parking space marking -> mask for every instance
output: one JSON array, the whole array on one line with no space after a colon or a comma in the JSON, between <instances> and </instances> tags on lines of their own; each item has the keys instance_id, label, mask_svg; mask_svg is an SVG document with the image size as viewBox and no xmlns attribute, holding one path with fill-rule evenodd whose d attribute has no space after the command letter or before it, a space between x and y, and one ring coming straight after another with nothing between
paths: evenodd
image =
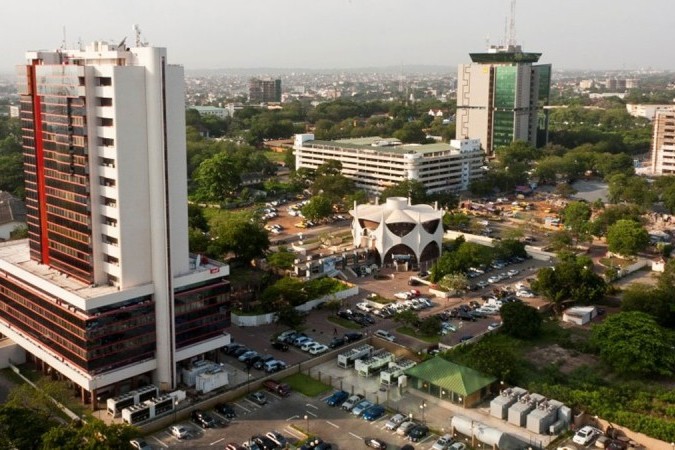
<instances>
[{"instance_id":1,"label":"parking space marking","mask_svg":"<svg viewBox=\"0 0 675 450\"><path fill-rule=\"evenodd\" d=\"M258 405L254 402L250 400L248 398L244 399L244 400L249 403L255 408L252 409L258 409L259 405Z\"/></svg>"},{"instance_id":2,"label":"parking space marking","mask_svg":"<svg viewBox=\"0 0 675 450\"><path fill-rule=\"evenodd\" d=\"M318 417L318 415L317 414L306 410L305 412L308 414L312 415L314 417Z\"/></svg>"},{"instance_id":3,"label":"parking space marking","mask_svg":"<svg viewBox=\"0 0 675 450\"><path fill-rule=\"evenodd\" d=\"M154 439L162 446L165 448L168 448L169 446L169 445L165 443L157 437L155 436L150 436Z\"/></svg>"},{"instance_id":4,"label":"parking space marking","mask_svg":"<svg viewBox=\"0 0 675 450\"><path fill-rule=\"evenodd\" d=\"M239 407L247 412L251 412L251 410L250 410L238 403L235 403L233 404Z\"/></svg>"},{"instance_id":5,"label":"parking space marking","mask_svg":"<svg viewBox=\"0 0 675 450\"><path fill-rule=\"evenodd\" d=\"M285 430L288 433L300 439L304 439L306 436L295 430L291 427L286 427Z\"/></svg>"},{"instance_id":6,"label":"parking space marking","mask_svg":"<svg viewBox=\"0 0 675 450\"><path fill-rule=\"evenodd\" d=\"M316 406L312 404L307 403L305 406L313 408L318 410L319 408Z\"/></svg>"},{"instance_id":7,"label":"parking space marking","mask_svg":"<svg viewBox=\"0 0 675 450\"><path fill-rule=\"evenodd\" d=\"M332 393L331 395L329 395L321 399L322 402L324 402L331 397L332 397Z\"/></svg>"},{"instance_id":8,"label":"parking space marking","mask_svg":"<svg viewBox=\"0 0 675 450\"><path fill-rule=\"evenodd\" d=\"M419 443L420 445L425 442L432 438L433 435L426 435L428 436L423 439L424 440L419 441Z\"/></svg>"},{"instance_id":9,"label":"parking space marking","mask_svg":"<svg viewBox=\"0 0 675 450\"><path fill-rule=\"evenodd\" d=\"M378 422L383 421L389 417L388 415L385 415L379 418L374 421L373 420L373 424L377 423Z\"/></svg>"},{"instance_id":10,"label":"parking space marking","mask_svg":"<svg viewBox=\"0 0 675 450\"><path fill-rule=\"evenodd\" d=\"M211 444L211 446L216 444L220 442L225 440L225 438L220 438L222 439L219 439L209 444L210 446Z\"/></svg>"},{"instance_id":11,"label":"parking space marking","mask_svg":"<svg viewBox=\"0 0 675 450\"><path fill-rule=\"evenodd\" d=\"M339 429L340 427L337 425L329 421L327 421L325 422L332 426Z\"/></svg>"},{"instance_id":12,"label":"parking space marking","mask_svg":"<svg viewBox=\"0 0 675 450\"><path fill-rule=\"evenodd\" d=\"M293 415L295 416L290 417L287 419L286 420L286 421L290 421L296 419L300 418L299 417L298 415Z\"/></svg>"},{"instance_id":13,"label":"parking space marking","mask_svg":"<svg viewBox=\"0 0 675 450\"><path fill-rule=\"evenodd\" d=\"M364 439L363 438L351 432L349 432L349 434L356 438L360 440Z\"/></svg>"}]
</instances>

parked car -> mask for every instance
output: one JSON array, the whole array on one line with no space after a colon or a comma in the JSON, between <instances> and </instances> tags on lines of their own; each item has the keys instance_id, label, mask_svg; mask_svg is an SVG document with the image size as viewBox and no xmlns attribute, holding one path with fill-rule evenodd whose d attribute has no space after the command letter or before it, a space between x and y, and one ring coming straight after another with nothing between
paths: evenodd
<instances>
[{"instance_id":1,"label":"parked car","mask_svg":"<svg viewBox=\"0 0 675 450\"><path fill-rule=\"evenodd\" d=\"M224 353L228 355L232 355L235 351L241 348L245 348L246 347L242 344L238 343L232 343L225 345L222 349Z\"/></svg>"},{"instance_id":2,"label":"parked car","mask_svg":"<svg viewBox=\"0 0 675 450\"><path fill-rule=\"evenodd\" d=\"M452 444L453 440L452 435L448 434L445 434L437 440L431 448L431 450L447 450L450 445Z\"/></svg>"},{"instance_id":3,"label":"parked car","mask_svg":"<svg viewBox=\"0 0 675 450\"><path fill-rule=\"evenodd\" d=\"M152 450L152 447L144 440L140 438L136 438L138 439L134 439L130 440L130 443L133 448L140 450Z\"/></svg>"},{"instance_id":4,"label":"parked car","mask_svg":"<svg viewBox=\"0 0 675 450\"><path fill-rule=\"evenodd\" d=\"M331 396L326 399L326 403L330 406L339 406L348 399L349 395L346 391L340 390L334 392Z\"/></svg>"},{"instance_id":5,"label":"parked car","mask_svg":"<svg viewBox=\"0 0 675 450\"><path fill-rule=\"evenodd\" d=\"M354 332L350 333L345 333L344 338L347 343L351 343L352 342L357 341L363 338L363 334L361 333Z\"/></svg>"},{"instance_id":6,"label":"parked car","mask_svg":"<svg viewBox=\"0 0 675 450\"><path fill-rule=\"evenodd\" d=\"M343 401L342 408L346 411L351 411L362 399L363 401L363 396L359 395L360 394L356 394L351 396L344 402Z\"/></svg>"},{"instance_id":7,"label":"parked car","mask_svg":"<svg viewBox=\"0 0 675 450\"><path fill-rule=\"evenodd\" d=\"M289 385L285 383L281 383L275 380L270 380L264 381L263 385L268 391L283 397L288 397L291 393L291 389Z\"/></svg>"},{"instance_id":8,"label":"parked car","mask_svg":"<svg viewBox=\"0 0 675 450\"><path fill-rule=\"evenodd\" d=\"M574 443L581 445L587 445L593 441L602 434L602 431L594 427L590 426L585 426L578 430L572 439Z\"/></svg>"},{"instance_id":9,"label":"parked car","mask_svg":"<svg viewBox=\"0 0 675 450\"><path fill-rule=\"evenodd\" d=\"M280 360L273 360L266 363L264 369L266 373L274 373L278 371L282 370L286 368L286 363Z\"/></svg>"},{"instance_id":10,"label":"parked car","mask_svg":"<svg viewBox=\"0 0 675 450\"><path fill-rule=\"evenodd\" d=\"M227 403L219 403L214 406L214 410L218 413L224 417L228 419L232 419L236 417L236 413L232 405L231 405Z\"/></svg>"},{"instance_id":11,"label":"parked car","mask_svg":"<svg viewBox=\"0 0 675 450\"><path fill-rule=\"evenodd\" d=\"M455 442L447 449L450 450L464 450L466 449L466 445L463 443L459 442Z\"/></svg>"},{"instance_id":12,"label":"parked car","mask_svg":"<svg viewBox=\"0 0 675 450\"><path fill-rule=\"evenodd\" d=\"M355 405L352 409L351 412L358 417L362 414L369 408L374 405L374 403L366 399L365 399Z\"/></svg>"},{"instance_id":13,"label":"parked car","mask_svg":"<svg viewBox=\"0 0 675 450\"><path fill-rule=\"evenodd\" d=\"M381 440L376 438L375 438L368 437L364 438L364 444L368 447L382 450L386 450L387 446L387 444Z\"/></svg>"},{"instance_id":14,"label":"parked car","mask_svg":"<svg viewBox=\"0 0 675 450\"><path fill-rule=\"evenodd\" d=\"M275 349L285 352L288 351L288 344L287 344L284 342L278 341L276 341L272 343L272 347Z\"/></svg>"},{"instance_id":15,"label":"parked car","mask_svg":"<svg viewBox=\"0 0 675 450\"><path fill-rule=\"evenodd\" d=\"M201 410L196 410L192 412L191 417L193 422L202 428L215 428L217 425L215 418L206 412Z\"/></svg>"},{"instance_id":16,"label":"parked car","mask_svg":"<svg viewBox=\"0 0 675 450\"><path fill-rule=\"evenodd\" d=\"M242 346L233 350L231 354L232 356L237 358L243 354L251 350L244 346Z\"/></svg>"},{"instance_id":17,"label":"parked car","mask_svg":"<svg viewBox=\"0 0 675 450\"><path fill-rule=\"evenodd\" d=\"M265 363L266 363L275 359L273 355L263 355L254 362L253 367L258 370L262 370L264 367Z\"/></svg>"},{"instance_id":18,"label":"parked car","mask_svg":"<svg viewBox=\"0 0 675 450\"><path fill-rule=\"evenodd\" d=\"M251 441L255 442L261 449L262 450L274 450L277 448L277 444L266 436L260 435L256 435L251 438Z\"/></svg>"},{"instance_id":19,"label":"parked car","mask_svg":"<svg viewBox=\"0 0 675 450\"><path fill-rule=\"evenodd\" d=\"M408 434L409 439L414 442L417 442L423 439L429 432L429 428L425 425L418 425L414 427L413 427Z\"/></svg>"},{"instance_id":20,"label":"parked car","mask_svg":"<svg viewBox=\"0 0 675 450\"><path fill-rule=\"evenodd\" d=\"M170 434L174 436L176 438L180 440L189 438L190 436L190 431L185 426L181 425L172 425L169 429Z\"/></svg>"},{"instance_id":21,"label":"parked car","mask_svg":"<svg viewBox=\"0 0 675 450\"><path fill-rule=\"evenodd\" d=\"M374 335L383 339L393 342L395 341L396 337L387 331L381 329L374 331Z\"/></svg>"},{"instance_id":22,"label":"parked car","mask_svg":"<svg viewBox=\"0 0 675 450\"><path fill-rule=\"evenodd\" d=\"M385 407L378 405L373 405L365 410L362 414L363 418L368 421L374 421L378 419L383 416L385 412Z\"/></svg>"},{"instance_id":23,"label":"parked car","mask_svg":"<svg viewBox=\"0 0 675 450\"><path fill-rule=\"evenodd\" d=\"M471 335L465 335L461 337L459 341L461 343L469 341L475 337Z\"/></svg>"},{"instance_id":24,"label":"parked car","mask_svg":"<svg viewBox=\"0 0 675 450\"><path fill-rule=\"evenodd\" d=\"M406 416L405 416L401 414L396 414L389 419L385 425L385 429L392 431L398 428L400 424L404 422L406 420Z\"/></svg>"},{"instance_id":25,"label":"parked car","mask_svg":"<svg viewBox=\"0 0 675 450\"><path fill-rule=\"evenodd\" d=\"M410 420L405 420L407 421L402 422L396 430L396 433L401 436L407 436L411 429L415 427L417 425L414 421Z\"/></svg>"},{"instance_id":26,"label":"parked car","mask_svg":"<svg viewBox=\"0 0 675 450\"><path fill-rule=\"evenodd\" d=\"M300 349L307 352L313 346L317 344L316 342L310 339L306 340L305 340L300 347Z\"/></svg>"},{"instance_id":27,"label":"parked car","mask_svg":"<svg viewBox=\"0 0 675 450\"><path fill-rule=\"evenodd\" d=\"M338 337L334 338L333 339L328 345L329 348L337 348L345 344L346 342L345 338L341 338Z\"/></svg>"},{"instance_id":28,"label":"parked car","mask_svg":"<svg viewBox=\"0 0 675 450\"><path fill-rule=\"evenodd\" d=\"M325 352L329 350L329 347L323 344L319 344L314 346L309 349L309 353L313 355L317 355Z\"/></svg>"},{"instance_id":29,"label":"parked car","mask_svg":"<svg viewBox=\"0 0 675 450\"><path fill-rule=\"evenodd\" d=\"M497 329L497 328L501 327L502 323L500 322L494 322L490 324L487 329L489 330L487 331L492 331Z\"/></svg>"},{"instance_id":30,"label":"parked car","mask_svg":"<svg viewBox=\"0 0 675 450\"><path fill-rule=\"evenodd\" d=\"M247 398L253 402L258 404L259 405L264 405L267 403L267 399L266 395L262 392L258 391L259 392L254 392L248 395Z\"/></svg>"},{"instance_id":31,"label":"parked car","mask_svg":"<svg viewBox=\"0 0 675 450\"><path fill-rule=\"evenodd\" d=\"M249 350L238 357L238 360L241 362L246 362L254 357L258 355L259 354L255 351Z\"/></svg>"},{"instance_id":32,"label":"parked car","mask_svg":"<svg viewBox=\"0 0 675 450\"><path fill-rule=\"evenodd\" d=\"M275 431L267 432L265 436L282 448L286 448L288 445L288 439L279 432Z\"/></svg>"}]
</instances>

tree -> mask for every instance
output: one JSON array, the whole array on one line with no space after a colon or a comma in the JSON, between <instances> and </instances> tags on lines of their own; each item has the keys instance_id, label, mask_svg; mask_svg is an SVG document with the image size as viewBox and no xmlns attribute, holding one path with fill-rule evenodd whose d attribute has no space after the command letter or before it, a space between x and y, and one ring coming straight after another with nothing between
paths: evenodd
<instances>
[{"instance_id":1,"label":"tree","mask_svg":"<svg viewBox=\"0 0 675 450\"><path fill-rule=\"evenodd\" d=\"M590 304L594 304L604 297L607 287L605 281L598 275L593 272L593 263L590 258L561 251L559 255L559 262L553 267L546 267L539 270L537 277L532 283L532 288L553 303L556 313L561 313L563 301L568 300Z\"/></svg>"},{"instance_id":2,"label":"tree","mask_svg":"<svg viewBox=\"0 0 675 450\"><path fill-rule=\"evenodd\" d=\"M298 330L302 327L306 320L307 316L290 305L287 305L278 310L277 317L277 321L281 324L292 329Z\"/></svg>"},{"instance_id":3,"label":"tree","mask_svg":"<svg viewBox=\"0 0 675 450\"><path fill-rule=\"evenodd\" d=\"M285 277L280 279L265 289L260 296L260 300L265 307L265 311L279 311L287 305L296 306L304 303L310 299L305 289L305 284L296 278L289 277Z\"/></svg>"},{"instance_id":4,"label":"tree","mask_svg":"<svg viewBox=\"0 0 675 450\"><path fill-rule=\"evenodd\" d=\"M648 234L644 227L635 221L622 219L618 221L609 228L607 234L607 241L609 251L623 255L629 256L634 255L648 246L650 241Z\"/></svg>"},{"instance_id":5,"label":"tree","mask_svg":"<svg viewBox=\"0 0 675 450\"><path fill-rule=\"evenodd\" d=\"M417 314L412 310L409 309L398 312L393 316L393 320L398 323L400 323L404 326L414 328L418 326L420 320Z\"/></svg>"},{"instance_id":6,"label":"tree","mask_svg":"<svg viewBox=\"0 0 675 450\"><path fill-rule=\"evenodd\" d=\"M267 256L267 262L273 267L280 269L291 269L295 260L298 256L284 247L280 247L277 252L272 253Z\"/></svg>"},{"instance_id":7,"label":"tree","mask_svg":"<svg viewBox=\"0 0 675 450\"><path fill-rule=\"evenodd\" d=\"M421 122L408 122L400 129L393 133L393 137L398 139L404 143L424 143L426 140L426 133L423 131Z\"/></svg>"},{"instance_id":8,"label":"tree","mask_svg":"<svg viewBox=\"0 0 675 450\"><path fill-rule=\"evenodd\" d=\"M302 212L303 216L310 220L319 220L326 217L330 216L332 212L332 203L326 196L322 195L316 195L311 198L309 203L302 207Z\"/></svg>"},{"instance_id":9,"label":"tree","mask_svg":"<svg viewBox=\"0 0 675 450\"><path fill-rule=\"evenodd\" d=\"M47 377L43 377L35 382L35 387L28 384L22 384L14 387L9 393L6 405L11 407L28 409L46 420L50 420L56 416L56 406L55 401L63 405L72 410L78 411L80 407L74 403L72 392L66 382L53 380Z\"/></svg>"},{"instance_id":10,"label":"tree","mask_svg":"<svg viewBox=\"0 0 675 450\"><path fill-rule=\"evenodd\" d=\"M354 181L340 174L334 175L318 175L311 187L312 194L315 195L321 194L330 200L332 204L337 204L341 202L343 198L355 191L355 185Z\"/></svg>"},{"instance_id":11,"label":"tree","mask_svg":"<svg viewBox=\"0 0 675 450\"><path fill-rule=\"evenodd\" d=\"M461 213L446 213L443 217L443 225L445 230L465 230L470 226L471 220L469 216L465 214Z\"/></svg>"},{"instance_id":12,"label":"tree","mask_svg":"<svg viewBox=\"0 0 675 450\"><path fill-rule=\"evenodd\" d=\"M68 425L55 427L45 433L42 439L42 449L47 450L112 450L133 449L129 441L137 436L138 432L135 428L124 424L115 424L107 425L103 421L96 419L90 419L84 423L75 422Z\"/></svg>"},{"instance_id":13,"label":"tree","mask_svg":"<svg viewBox=\"0 0 675 450\"><path fill-rule=\"evenodd\" d=\"M675 353L672 349L675 344L672 333L659 326L650 315L640 312L622 312L611 315L592 329L591 341L598 349L601 357L604 362L618 373L635 376L661 375L670 377L675 371Z\"/></svg>"},{"instance_id":14,"label":"tree","mask_svg":"<svg viewBox=\"0 0 675 450\"><path fill-rule=\"evenodd\" d=\"M387 187L381 194L381 200L384 200L390 197L403 197L405 198L410 197L413 204L424 203L427 201L427 197L426 190L421 182L417 180L404 180L396 185Z\"/></svg>"},{"instance_id":15,"label":"tree","mask_svg":"<svg viewBox=\"0 0 675 450\"><path fill-rule=\"evenodd\" d=\"M420 321L418 328L420 333L424 336L436 336L440 333L441 329L441 321L439 317L435 316L428 316Z\"/></svg>"},{"instance_id":16,"label":"tree","mask_svg":"<svg viewBox=\"0 0 675 450\"><path fill-rule=\"evenodd\" d=\"M621 301L621 310L626 312L637 311L648 314L662 326L670 328L675 328L675 295L672 284L666 287L654 286L638 283L634 283L624 289Z\"/></svg>"},{"instance_id":17,"label":"tree","mask_svg":"<svg viewBox=\"0 0 675 450\"><path fill-rule=\"evenodd\" d=\"M593 235L598 237L606 235L608 228L619 220L623 219L630 220L640 223L642 214L642 209L636 205L612 205L606 207L597 216L590 226L590 230Z\"/></svg>"},{"instance_id":18,"label":"tree","mask_svg":"<svg viewBox=\"0 0 675 450\"><path fill-rule=\"evenodd\" d=\"M580 201L573 201L568 203L562 212L562 218L564 225L568 227L577 241L579 240L579 237L588 233L589 222L592 212L588 203Z\"/></svg>"},{"instance_id":19,"label":"tree","mask_svg":"<svg viewBox=\"0 0 675 450\"><path fill-rule=\"evenodd\" d=\"M472 344L473 345L455 347L447 356L451 360L472 368L480 372L491 375L505 382L514 383L517 381L516 374L520 363L514 340L506 337L501 333L485 335L481 340Z\"/></svg>"},{"instance_id":20,"label":"tree","mask_svg":"<svg viewBox=\"0 0 675 450\"><path fill-rule=\"evenodd\" d=\"M514 257L527 257L527 253L525 249L525 244L516 239L504 239L500 241L497 241L494 245L494 252L496 257L500 259L508 259Z\"/></svg>"},{"instance_id":21,"label":"tree","mask_svg":"<svg viewBox=\"0 0 675 450\"><path fill-rule=\"evenodd\" d=\"M468 279L466 275L462 273L450 273L445 275L444 275L438 283L442 288L448 291L461 291L467 289L468 285Z\"/></svg>"},{"instance_id":22,"label":"tree","mask_svg":"<svg viewBox=\"0 0 675 450\"><path fill-rule=\"evenodd\" d=\"M333 176L341 174L342 168L342 164L339 160L335 159L329 159L316 168L316 177L325 176Z\"/></svg>"},{"instance_id":23,"label":"tree","mask_svg":"<svg viewBox=\"0 0 675 450\"><path fill-rule=\"evenodd\" d=\"M36 450L40 448L42 435L47 432L52 425L46 417L29 409L20 407L14 407L7 405L0 405L0 449L17 449Z\"/></svg>"},{"instance_id":24,"label":"tree","mask_svg":"<svg viewBox=\"0 0 675 450\"><path fill-rule=\"evenodd\" d=\"M568 198L575 194L577 191L568 183L562 182L564 183L558 183L555 188L555 189L554 193L564 198Z\"/></svg>"},{"instance_id":25,"label":"tree","mask_svg":"<svg viewBox=\"0 0 675 450\"><path fill-rule=\"evenodd\" d=\"M574 241L572 234L566 230L561 230L553 233L550 240L550 245L554 251L558 252L563 251L568 251L573 247Z\"/></svg>"},{"instance_id":26,"label":"tree","mask_svg":"<svg viewBox=\"0 0 675 450\"><path fill-rule=\"evenodd\" d=\"M502 327L503 332L514 337L522 339L531 339L538 336L541 332L542 318L539 312L534 308L522 302L510 302L502 306L500 313L503 322Z\"/></svg>"},{"instance_id":27,"label":"tree","mask_svg":"<svg viewBox=\"0 0 675 450\"><path fill-rule=\"evenodd\" d=\"M227 153L220 153L200 163L195 173L195 181L197 184L197 193L198 197L207 201L215 201L219 202L233 194L240 184L240 173L236 168L233 160Z\"/></svg>"},{"instance_id":28,"label":"tree","mask_svg":"<svg viewBox=\"0 0 675 450\"><path fill-rule=\"evenodd\" d=\"M215 241L217 250L221 255L229 251L233 252L236 258L242 261L250 261L255 258L264 256L270 244L269 239L269 235L259 222L252 218L237 218L219 216L211 220L211 234Z\"/></svg>"}]
</instances>

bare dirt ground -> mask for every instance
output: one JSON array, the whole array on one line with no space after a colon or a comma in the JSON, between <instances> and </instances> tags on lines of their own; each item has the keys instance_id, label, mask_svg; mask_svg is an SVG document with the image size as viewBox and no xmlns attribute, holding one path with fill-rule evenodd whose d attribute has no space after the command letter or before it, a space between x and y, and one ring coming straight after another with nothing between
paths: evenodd
<instances>
[{"instance_id":1,"label":"bare dirt ground","mask_svg":"<svg viewBox=\"0 0 675 450\"><path fill-rule=\"evenodd\" d=\"M572 372L576 369L582 366L595 366L598 362L595 357L591 355L578 353L570 350L565 349L556 344L549 346L538 348L526 353L525 358L538 365L555 364L559 364L561 372L568 374Z\"/></svg>"}]
</instances>

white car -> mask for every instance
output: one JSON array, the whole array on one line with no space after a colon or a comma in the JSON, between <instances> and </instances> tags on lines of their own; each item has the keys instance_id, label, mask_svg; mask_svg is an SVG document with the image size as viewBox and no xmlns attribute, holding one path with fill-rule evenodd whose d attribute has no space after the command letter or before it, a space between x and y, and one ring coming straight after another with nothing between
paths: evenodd
<instances>
[{"instance_id":1,"label":"white car","mask_svg":"<svg viewBox=\"0 0 675 450\"><path fill-rule=\"evenodd\" d=\"M309 353L313 355L317 355L325 352L329 349L326 345L322 344L317 344L319 345L314 346L309 349Z\"/></svg>"},{"instance_id":2,"label":"white car","mask_svg":"<svg viewBox=\"0 0 675 450\"><path fill-rule=\"evenodd\" d=\"M445 435L439 438L434 444L431 448L431 450L447 450L453 441L453 437L449 434L445 434Z\"/></svg>"},{"instance_id":3,"label":"white car","mask_svg":"<svg viewBox=\"0 0 675 450\"><path fill-rule=\"evenodd\" d=\"M518 297L531 298L535 296L534 293L528 290L520 290L516 292L516 296Z\"/></svg>"},{"instance_id":4,"label":"white car","mask_svg":"<svg viewBox=\"0 0 675 450\"><path fill-rule=\"evenodd\" d=\"M392 416L389 421L385 424L385 429L392 431L396 429L402 423L406 420L406 416L405 416L401 414L397 414L393 416Z\"/></svg>"},{"instance_id":5,"label":"white car","mask_svg":"<svg viewBox=\"0 0 675 450\"><path fill-rule=\"evenodd\" d=\"M312 340L310 340L305 342L304 342L300 348L304 351L309 351L310 348L318 344L318 343Z\"/></svg>"},{"instance_id":6,"label":"white car","mask_svg":"<svg viewBox=\"0 0 675 450\"><path fill-rule=\"evenodd\" d=\"M501 279L499 276L490 276L487 280L488 283L493 284L498 282L502 280Z\"/></svg>"},{"instance_id":7,"label":"white car","mask_svg":"<svg viewBox=\"0 0 675 450\"><path fill-rule=\"evenodd\" d=\"M169 428L170 433L176 438L180 440L188 438L190 436L190 432L189 431L185 426L181 425L174 425Z\"/></svg>"},{"instance_id":8,"label":"white car","mask_svg":"<svg viewBox=\"0 0 675 450\"><path fill-rule=\"evenodd\" d=\"M369 304L365 302L361 302L356 304L356 307L361 310L365 312L369 312L373 310L373 307Z\"/></svg>"},{"instance_id":9,"label":"white car","mask_svg":"<svg viewBox=\"0 0 675 450\"><path fill-rule=\"evenodd\" d=\"M574 443L581 445L586 445L592 442L595 438L599 437L602 433L602 431L594 427L590 426L585 426L578 430L572 439Z\"/></svg>"},{"instance_id":10,"label":"white car","mask_svg":"<svg viewBox=\"0 0 675 450\"><path fill-rule=\"evenodd\" d=\"M512 269L506 272L509 277L512 277L517 275L521 272L517 269Z\"/></svg>"},{"instance_id":11,"label":"white car","mask_svg":"<svg viewBox=\"0 0 675 450\"><path fill-rule=\"evenodd\" d=\"M374 335L383 339L387 340L391 342L395 341L395 336L388 332L384 330L379 329L374 332Z\"/></svg>"},{"instance_id":12,"label":"white car","mask_svg":"<svg viewBox=\"0 0 675 450\"><path fill-rule=\"evenodd\" d=\"M497 328L501 327L502 323L498 322L493 322L495 323L491 323L488 327L488 331L492 331L497 329Z\"/></svg>"},{"instance_id":13,"label":"white car","mask_svg":"<svg viewBox=\"0 0 675 450\"><path fill-rule=\"evenodd\" d=\"M398 292L394 294L394 298L395 297L399 299L406 300L410 297L410 293L408 292Z\"/></svg>"},{"instance_id":14,"label":"white car","mask_svg":"<svg viewBox=\"0 0 675 450\"><path fill-rule=\"evenodd\" d=\"M463 443L457 442L448 447L448 450L464 450L466 449L466 445Z\"/></svg>"}]
</instances>

